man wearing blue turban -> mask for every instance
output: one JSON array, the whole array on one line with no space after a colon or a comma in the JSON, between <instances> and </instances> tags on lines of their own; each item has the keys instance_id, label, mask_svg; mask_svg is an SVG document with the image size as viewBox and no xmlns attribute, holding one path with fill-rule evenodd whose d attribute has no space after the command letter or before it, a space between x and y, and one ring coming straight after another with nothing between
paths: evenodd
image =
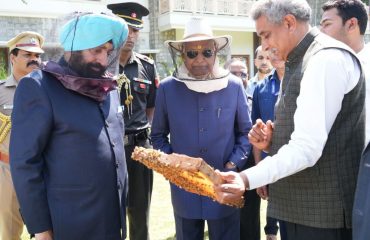
<instances>
[{"instance_id":1,"label":"man wearing blue turban","mask_svg":"<svg viewBox=\"0 0 370 240\"><path fill-rule=\"evenodd\" d=\"M62 27L60 41L64 49L64 56L57 62L48 62L39 70L35 70L20 82L15 93L12 117L12 133L10 141L10 162L12 175L23 218L29 232L35 235L37 240L87 240L117 240L126 238L126 215L125 210L127 186L127 170L124 152L124 123L118 94L116 90L117 84L112 78L113 74L106 69L115 69L120 46L124 45L128 32L127 24L119 18L102 14L79 14Z\"/></svg>"}]
</instances>

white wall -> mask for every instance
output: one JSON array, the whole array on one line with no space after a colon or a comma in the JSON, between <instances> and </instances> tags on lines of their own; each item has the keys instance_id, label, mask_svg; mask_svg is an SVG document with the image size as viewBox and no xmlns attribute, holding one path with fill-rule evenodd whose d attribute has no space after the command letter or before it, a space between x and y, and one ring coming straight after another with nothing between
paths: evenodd
<instances>
[{"instance_id":1,"label":"white wall","mask_svg":"<svg viewBox=\"0 0 370 240\"><path fill-rule=\"evenodd\" d=\"M106 11L106 0L97 1L79 0L68 0L64 1L56 0L24 0L26 4L21 0L0 0L0 16L22 16L26 17L49 18L57 18L63 15L76 11L82 11L101 12Z\"/></svg>"},{"instance_id":2,"label":"white wall","mask_svg":"<svg viewBox=\"0 0 370 240\"><path fill-rule=\"evenodd\" d=\"M112 3L129 2L131 1L113 0L99 0L95 1L83 0L23 0L27 3L25 3L21 0L0 0L0 16L32 17L37 18L53 18L51 19L59 18L65 15L75 11L79 11L84 12L84 11L93 12L104 12L111 11L106 8L106 5ZM140 34L139 41L140 49L149 49L149 38L150 26L148 17L144 17L144 28ZM137 2L147 7L148 7L148 0L137 0L134 2Z\"/></svg>"},{"instance_id":3,"label":"white wall","mask_svg":"<svg viewBox=\"0 0 370 240\"><path fill-rule=\"evenodd\" d=\"M251 32L255 31L255 25L253 20L247 17L235 16L213 15L206 15L196 15L201 16L207 18L208 21L213 29L215 30L236 31ZM160 15L158 21L160 31L164 31L170 29L183 28L188 20L195 15L186 13L176 12L173 12Z\"/></svg>"}]
</instances>

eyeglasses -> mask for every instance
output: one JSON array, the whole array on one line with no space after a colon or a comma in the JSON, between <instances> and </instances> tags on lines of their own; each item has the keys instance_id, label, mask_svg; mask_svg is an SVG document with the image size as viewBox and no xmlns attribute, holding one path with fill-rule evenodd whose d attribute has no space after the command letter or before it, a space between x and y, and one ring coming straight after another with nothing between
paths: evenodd
<instances>
[{"instance_id":1,"label":"eyeglasses","mask_svg":"<svg viewBox=\"0 0 370 240\"><path fill-rule=\"evenodd\" d=\"M188 50L190 51L186 51L186 55L189 59L193 59L197 57L199 52L200 51L194 50ZM201 52L202 54L205 58L209 58L213 56L214 52L214 51L210 49L206 49Z\"/></svg>"},{"instance_id":2,"label":"eyeglasses","mask_svg":"<svg viewBox=\"0 0 370 240\"><path fill-rule=\"evenodd\" d=\"M232 74L241 78L245 78L249 75L247 73L243 72L238 72L234 71L236 72L231 72Z\"/></svg>"}]
</instances>

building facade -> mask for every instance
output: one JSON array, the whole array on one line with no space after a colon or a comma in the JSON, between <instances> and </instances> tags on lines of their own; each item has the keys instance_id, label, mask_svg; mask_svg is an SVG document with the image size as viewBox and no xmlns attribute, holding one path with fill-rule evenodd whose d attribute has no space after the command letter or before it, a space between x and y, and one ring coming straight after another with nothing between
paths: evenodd
<instances>
[{"instance_id":1,"label":"building facade","mask_svg":"<svg viewBox=\"0 0 370 240\"><path fill-rule=\"evenodd\" d=\"M259 39L255 33L254 23L249 14L251 7L256 0L135 0L150 9L150 15L144 18L144 29L141 31L139 41L136 45L136 51L148 55L156 60L159 73L162 78L170 74L173 69L172 62L168 51L164 44L165 40L177 40L182 39L186 22L193 16L202 16L208 19L216 35L231 35L233 39L231 47L231 56L242 58L247 63L251 77L254 73L254 50L259 44ZM46 39L45 47L46 52L43 56L43 60L55 60L59 58L62 52L58 42L58 32L61 26L66 20L65 16L74 11L103 12L109 11L105 6L110 3L129 2L133 0L25 0L0 0L0 67L8 68L8 51L6 47L6 42L17 34L23 31L35 31L41 33ZM313 10L312 24L317 26L321 17L321 5L327 0L307 0Z\"/></svg>"},{"instance_id":2,"label":"building facade","mask_svg":"<svg viewBox=\"0 0 370 240\"><path fill-rule=\"evenodd\" d=\"M41 34L45 37L45 41L44 48L45 52L42 56L43 61L52 60L56 60L61 56L62 52L58 39L60 27L68 20L68 15L74 12L110 12L105 6L110 3L120 2L119 1L109 0L14 0L10 1L6 0L0 0L0 68L4 68L9 69L8 50L6 46L6 42L21 32L26 31L35 31ZM146 51L149 47L149 37L150 25L146 24L143 30L137 47ZM144 5L148 5L148 1L137 1Z\"/></svg>"},{"instance_id":3,"label":"building facade","mask_svg":"<svg viewBox=\"0 0 370 240\"><path fill-rule=\"evenodd\" d=\"M257 43L256 42L254 23L249 16L249 12L252 6L255 1L245 0L205 0L201 1L195 0L157 0L152 3L154 10L155 16L151 16L157 19L155 28L159 31L152 32L154 41L152 46L160 51L157 57L157 65L165 69L167 73L172 70L169 63L169 55L167 50L163 43L166 40L178 40L182 39L186 22L193 16L201 16L207 18L214 32L214 35L231 35L233 38L230 50L232 57L240 57L246 62L248 67L253 70L253 53Z\"/></svg>"}]
</instances>

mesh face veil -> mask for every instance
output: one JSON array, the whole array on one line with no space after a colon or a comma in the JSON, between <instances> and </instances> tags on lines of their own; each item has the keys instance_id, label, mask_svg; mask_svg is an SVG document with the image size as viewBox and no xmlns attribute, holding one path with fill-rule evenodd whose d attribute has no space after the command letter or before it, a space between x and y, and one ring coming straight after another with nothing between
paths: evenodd
<instances>
[{"instance_id":1,"label":"mesh face veil","mask_svg":"<svg viewBox=\"0 0 370 240\"><path fill-rule=\"evenodd\" d=\"M186 43L183 43L181 47L181 51L179 51L170 45L168 46L171 56L175 71L174 70L173 76L178 79L184 81L210 81L224 78L228 76L229 71L224 69L220 67L230 58L230 49L229 45L224 46L221 50L215 41L213 48L204 48L198 47L187 49L185 46ZM212 65L209 69L208 73L200 78L194 75L189 67L187 67L186 61L190 61L188 60L198 61L200 65L207 65L203 62L207 60L207 63ZM202 41L198 41L193 43L199 43L214 40L204 40ZM195 66L198 63L194 63Z\"/></svg>"},{"instance_id":2,"label":"mesh face veil","mask_svg":"<svg viewBox=\"0 0 370 240\"><path fill-rule=\"evenodd\" d=\"M123 46L128 34L128 28L126 23L120 18L111 13L105 13L75 12L63 18L61 21L65 23L60 33L60 41L65 51L70 52L72 57L79 54L80 51L93 49L102 45L108 42L112 43L113 47L113 50L109 51L106 69L110 74L114 75L118 74L118 67L121 46Z\"/></svg>"},{"instance_id":3,"label":"mesh face veil","mask_svg":"<svg viewBox=\"0 0 370 240\"><path fill-rule=\"evenodd\" d=\"M175 70L173 74L175 80L183 82L190 89L194 91L206 93L223 89L227 86L229 71L221 67L230 57L230 46L232 37L230 35L214 36L212 29L206 18L198 17L192 17L185 25L184 35L182 40L169 40L165 42L169 49Z\"/></svg>"},{"instance_id":4,"label":"mesh face veil","mask_svg":"<svg viewBox=\"0 0 370 240\"><path fill-rule=\"evenodd\" d=\"M118 72L118 66L120 50L127 38L128 32L128 28L125 21L113 15L106 14L82 13L74 13L63 19L69 21L62 26L60 33L60 42L64 49L64 56L60 59L58 63L51 61L45 63L42 70L51 74L62 83L65 88L72 90L100 102L105 100L109 92L117 88L117 83L113 78Z\"/></svg>"},{"instance_id":5,"label":"mesh face veil","mask_svg":"<svg viewBox=\"0 0 370 240\"><path fill-rule=\"evenodd\" d=\"M230 55L230 50L229 45L224 46L221 50L215 41L211 39L211 40L200 41L192 42L190 49L188 46L188 41L181 46L181 51L170 46L169 47L175 70L173 74L173 78L178 81L183 82L190 90L203 93L208 93L226 88L228 83L228 79L230 72L222 67L221 66L226 62ZM207 43L199 44L199 48L197 43L209 42Z\"/></svg>"}]
</instances>

